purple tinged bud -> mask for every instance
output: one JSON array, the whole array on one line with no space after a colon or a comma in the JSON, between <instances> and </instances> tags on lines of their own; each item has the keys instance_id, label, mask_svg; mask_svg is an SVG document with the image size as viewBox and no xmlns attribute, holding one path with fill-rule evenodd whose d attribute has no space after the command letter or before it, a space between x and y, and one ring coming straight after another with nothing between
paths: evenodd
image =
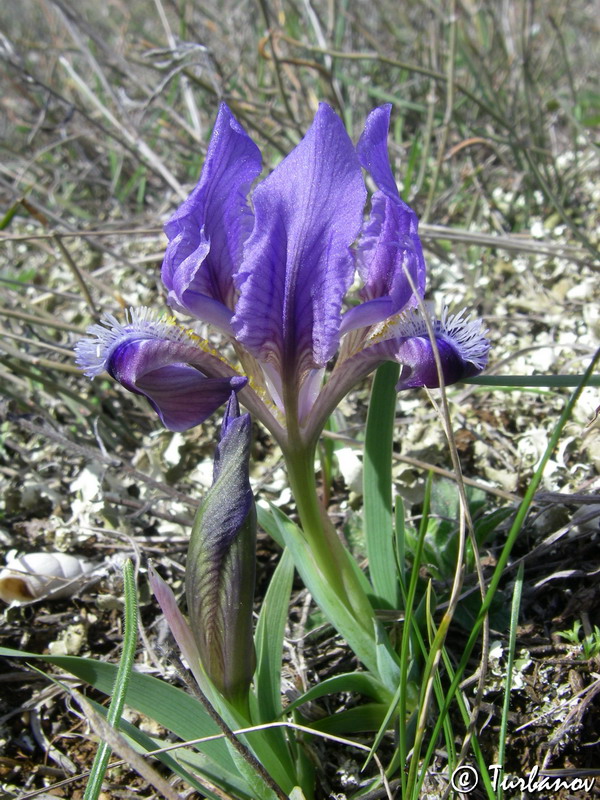
<instances>
[{"instance_id":1,"label":"purple tinged bud","mask_svg":"<svg viewBox=\"0 0 600 800\"><path fill-rule=\"evenodd\" d=\"M186 564L186 593L190 623L203 668L214 684L229 701L238 706L245 704L255 667L255 660L252 631L252 618L255 576L256 511L249 479L249 461L251 438L251 421L249 413L240 414L237 398L232 391L226 410L215 456L213 482L198 511L192 533Z\"/></svg>"}]
</instances>

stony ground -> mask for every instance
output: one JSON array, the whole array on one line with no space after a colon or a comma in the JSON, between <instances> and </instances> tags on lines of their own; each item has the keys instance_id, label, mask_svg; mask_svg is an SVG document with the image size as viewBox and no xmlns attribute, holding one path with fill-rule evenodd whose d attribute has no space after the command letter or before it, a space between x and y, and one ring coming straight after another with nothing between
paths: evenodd
<instances>
[{"instance_id":1,"label":"stony ground","mask_svg":"<svg viewBox=\"0 0 600 800\"><path fill-rule=\"evenodd\" d=\"M418 16L378 3L369 8L316 4L320 23L291 3L264 5L268 19L257 25L248 5L234 5L226 26L213 8L187 14L184 44L153 20L157 8L141 0L131 10L117 2L101 13L85 2L80 13L61 2L31 3L3 23L3 128L0 353L0 537L5 555L43 551L71 553L94 564L93 580L72 597L5 608L0 621L0 644L33 652L67 653L117 661L122 640L120 564L129 555L136 563L141 612L138 667L175 679L168 636L147 587L147 559L155 561L180 594L188 527L198 500L210 480L217 420L184 435L163 431L142 402L105 379L90 385L72 365L71 347L97 313L143 304L162 307L159 270L165 243L160 227L178 203L178 186L191 187L200 167L218 96L233 102L274 161L297 140L318 97L340 100L356 135L365 110L385 99L396 103L391 149L395 168L422 218L431 295L484 315L493 345L490 375L581 375L600 342L598 259L599 158L592 139L599 111L585 41L597 21L589 3L553 3L535 19L511 1L497 20L491 4L461 4L454 52L444 3L433 3L431 15ZM497 759L511 592L520 562L525 569L507 738L506 769L525 776L535 767L598 775L600 692L600 499L600 433L598 388L586 388L564 431L515 547L491 619L491 642L477 728L490 765ZM511 521L571 392L568 388L513 389L461 385L449 393L455 439L477 513L508 509L481 544L481 565L489 578ZM2 659L0 677L0 797L81 797L95 748L86 721L62 689L19 661ZM451 466L441 426L425 394L416 392L399 401L393 475L410 524L419 519L427 471L433 469L442 488ZM361 556L361 450L369 388L368 381L344 400L337 417L332 481L323 486L330 513L357 555ZM290 607L284 690L305 686L352 666L346 649L321 622L299 581ZM294 513L280 455L264 431L255 428L253 479L257 494ZM315 743L316 757L323 763L322 797L351 797L362 781L355 753ZM448 94L422 70L445 72L448 53L455 53L455 79L488 105L487 111L459 92L448 124ZM472 564L465 577L465 598L446 645L454 660L461 654L476 586ZM106 797L156 797L154 791L126 767L112 771ZM432 539L421 573L443 598L450 577L443 567L447 543ZM273 541L260 534L257 609L279 555ZM384 62L331 61L323 42L331 52L375 52L416 65L417 71ZM448 786L441 752L427 790L436 798ZM600 797L600 776L591 792L556 791L551 797ZM268 26L278 32L276 65L264 35ZM348 707L356 698L331 698L328 713ZM506 129L489 113L490 96L498 113L513 121ZM178 19L175 4L162 8L174 30ZM132 715L132 721L155 734L153 722ZM476 680L466 681L465 698L474 700ZM487 37L493 31L504 38L498 52ZM528 161L517 147L528 142Z\"/></svg>"}]
</instances>

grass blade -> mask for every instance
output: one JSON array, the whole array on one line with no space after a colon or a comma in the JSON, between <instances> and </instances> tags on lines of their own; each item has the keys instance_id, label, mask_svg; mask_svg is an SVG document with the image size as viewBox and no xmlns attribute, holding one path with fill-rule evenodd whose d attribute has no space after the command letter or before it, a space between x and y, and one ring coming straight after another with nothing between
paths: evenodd
<instances>
[{"instance_id":1,"label":"grass blade","mask_svg":"<svg viewBox=\"0 0 600 800\"><path fill-rule=\"evenodd\" d=\"M500 555L479 613L468 639L453 679L446 696L446 701L434 726L419 778L414 788L417 793L425 777L425 772L431 760L439 732L462 677L502 577L512 550L528 513L536 491L541 481L547 464L558 443L564 429L583 390L587 385L600 358L600 347L596 352L578 385L566 404L558 420L546 449L532 478L507 537L507 541Z\"/></svg>"},{"instance_id":2,"label":"grass blade","mask_svg":"<svg viewBox=\"0 0 600 800\"><path fill-rule=\"evenodd\" d=\"M123 648L120 662L118 666L113 692L107 716L107 724L116 727L121 717L124 708L128 685L134 662L137 636L137 602L135 580L132 562L128 558L123 567L124 591L125 604ZM111 749L107 741L102 741L96 753L84 795L84 800L97 800L102 790L102 785L108 764Z\"/></svg>"},{"instance_id":3,"label":"grass blade","mask_svg":"<svg viewBox=\"0 0 600 800\"><path fill-rule=\"evenodd\" d=\"M498 756L497 763L502 766L504 764L510 700L510 694L515 656L516 641L518 621L523 585L524 563L520 562L514 587L511 608L511 614L507 668L505 681L503 705L499 736ZM503 796L502 777L502 769L499 775L497 793L498 800L502 800Z\"/></svg>"},{"instance_id":4,"label":"grass blade","mask_svg":"<svg viewBox=\"0 0 600 800\"><path fill-rule=\"evenodd\" d=\"M375 595L375 603L384 608L398 608L400 601L399 580L396 568L393 534L391 465L394 422L397 397L395 387L399 373L399 364L388 362L379 367L376 373L371 394L367 421L364 452L363 492L364 498L364 530L366 542L370 576Z\"/></svg>"}]
</instances>

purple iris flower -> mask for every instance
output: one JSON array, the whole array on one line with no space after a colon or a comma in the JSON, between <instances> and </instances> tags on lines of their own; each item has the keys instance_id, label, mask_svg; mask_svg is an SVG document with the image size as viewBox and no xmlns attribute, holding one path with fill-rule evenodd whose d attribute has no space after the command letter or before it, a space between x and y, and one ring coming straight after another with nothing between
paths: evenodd
<instances>
[{"instance_id":1,"label":"purple iris flower","mask_svg":"<svg viewBox=\"0 0 600 800\"><path fill-rule=\"evenodd\" d=\"M398 389L440 385L436 351L445 384L479 373L486 366L489 347L481 322L444 312L441 319L429 318L423 304L426 270L415 212L399 197L386 150L391 106L378 107L370 114L356 148L333 109L322 103L305 137L273 171L248 194L262 167L260 152L224 103L220 108L199 183L165 227L169 241L161 273L171 307L217 327L229 340L235 359L229 361L194 334L152 317L147 311L132 311L129 322L121 326L112 317L90 330L91 337L77 345L77 361L90 377L105 369L130 390L146 395L166 426L178 430L200 423L236 390L243 404L264 423L284 447L293 442L314 443L330 413L353 385L387 359L403 365ZM367 198L363 169L368 172L377 188L364 215ZM344 304L357 272L362 286L347 309Z\"/></svg>"}]
</instances>

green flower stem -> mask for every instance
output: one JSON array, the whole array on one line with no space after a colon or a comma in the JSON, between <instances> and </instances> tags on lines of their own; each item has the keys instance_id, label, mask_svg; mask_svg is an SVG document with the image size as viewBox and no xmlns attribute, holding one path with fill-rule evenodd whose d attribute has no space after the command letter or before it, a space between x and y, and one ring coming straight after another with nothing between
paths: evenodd
<instances>
[{"instance_id":1,"label":"green flower stem","mask_svg":"<svg viewBox=\"0 0 600 800\"><path fill-rule=\"evenodd\" d=\"M352 565L350 555L340 540L334 527L319 500L316 489L314 467L315 447L310 445L287 449L285 456L288 473L289 484L295 500L302 530L324 581L330 588L334 589L339 599L354 616L356 621L373 640L373 646L375 649L375 618L373 608L359 580L356 570Z\"/></svg>"}]
</instances>

